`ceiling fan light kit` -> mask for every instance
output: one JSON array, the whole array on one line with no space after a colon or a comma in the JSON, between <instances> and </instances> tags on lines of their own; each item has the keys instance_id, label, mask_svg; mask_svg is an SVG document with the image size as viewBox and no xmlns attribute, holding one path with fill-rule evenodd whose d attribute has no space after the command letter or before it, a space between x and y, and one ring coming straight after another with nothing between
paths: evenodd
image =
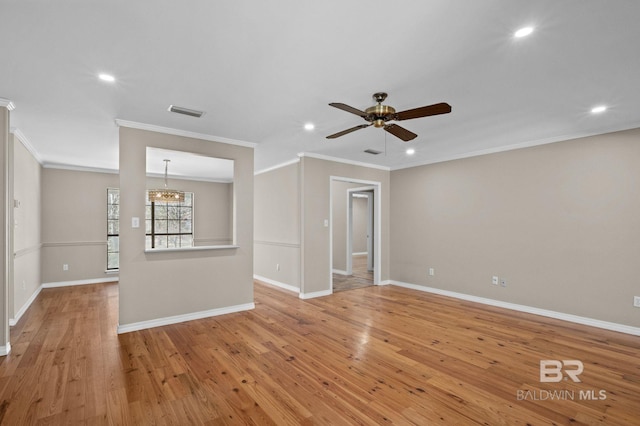
<instances>
[{"instance_id":1,"label":"ceiling fan light kit","mask_svg":"<svg viewBox=\"0 0 640 426\"><path fill-rule=\"evenodd\" d=\"M330 103L329 105L342 110L359 116L369 123L353 127L325 137L328 139L334 139L360 129L368 127L372 125L377 128L381 128L406 142L416 138L416 134L394 123L388 124L387 121L399 121L449 113L451 112L451 106L446 103L440 103L404 111L398 112L391 106L382 104L387 97L387 93L381 92L376 92L373 97L377 104L368 108L364 112L358 109L342 103Z\"/></svg>"}]
</instances>

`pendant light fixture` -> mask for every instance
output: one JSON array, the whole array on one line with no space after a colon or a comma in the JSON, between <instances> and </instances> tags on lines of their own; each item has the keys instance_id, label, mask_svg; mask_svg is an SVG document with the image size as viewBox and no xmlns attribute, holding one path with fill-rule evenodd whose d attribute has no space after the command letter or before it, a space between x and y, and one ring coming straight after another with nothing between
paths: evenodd
<instances>
[{"instance_id":1,"label":"pendant light fixture","mask_svg":"<svg viewBox=\"0 0 640 426\"><path fill-rule=\"evenodd\" d=\"M185 193L183 191L173 190L168 188L168 163L172 160L164 159L165 164L164 185L164 189L157 189L148 191L148 200L151 202L184 202L185 197Z\"/></svg>"}]
</instances>

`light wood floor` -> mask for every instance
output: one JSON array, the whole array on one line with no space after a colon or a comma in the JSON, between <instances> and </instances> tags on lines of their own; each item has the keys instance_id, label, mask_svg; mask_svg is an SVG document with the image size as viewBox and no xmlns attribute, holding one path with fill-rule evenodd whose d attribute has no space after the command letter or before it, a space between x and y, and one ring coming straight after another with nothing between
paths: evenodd
<instances>
[{"instance_id":1,"label":"light wood floor","mask_svg":"<svg viewBox=\"0 0 640 426\"><path fill-rule=\"evenodd\" d=\"M267 285L255 284L256 310L124 334L116 336L118 287L114 283L43 290L21 321L11 331L12 353L0 360L0 423L4 425L53 424L161 424L347 425L352 424L462 424L513 425L579 424L636 425L640 423L640 338L423 293L392 286L369 287L304 301L291 293ZM585 364L581 382L539 383L540 359L578 359ZM541 392L575 391L575 399L518 399L518 392ZM578 391L606 391L606 400L580 400Z\"/></svg>"},{"instance_id":2,"label":"light wood floor","mask_svg":"<svg viewBox=\"0 0 640 426\"><path fill-rule=\"evenodd\" d=\"M361 288L373 285L373 272L367 270L367 255L354 255L352 258L352 275L344 275L333 273L333 291L337 292Z\"/></svg>"}]
</instances>

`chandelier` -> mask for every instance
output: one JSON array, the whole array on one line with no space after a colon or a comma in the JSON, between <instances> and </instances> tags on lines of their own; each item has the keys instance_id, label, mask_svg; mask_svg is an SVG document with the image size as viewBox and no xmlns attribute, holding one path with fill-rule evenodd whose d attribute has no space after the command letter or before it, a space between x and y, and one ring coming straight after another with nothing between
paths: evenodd
<instances>
[{"instance_id":1,"label":"chandelier","mask_svg":"<svg viewBox=\"0 0 640 426\"><path fill-rule=\"evenodd\" d=\"M164 185L164 189L157 189L148 191L148 200L151 202L184 202L185 198L185 194L183 191L173 190L168 188L168 163L172 160L164 159L165 164Z\"/></svg>"}]
</instances>

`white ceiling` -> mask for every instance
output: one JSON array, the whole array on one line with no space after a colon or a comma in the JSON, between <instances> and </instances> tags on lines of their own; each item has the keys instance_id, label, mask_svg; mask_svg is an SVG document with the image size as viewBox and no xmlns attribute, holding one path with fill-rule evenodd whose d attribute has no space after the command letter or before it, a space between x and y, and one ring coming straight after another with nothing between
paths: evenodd
<instances>
[{"instance_id":1,"label":"white ceiling","mask_svg":"<svg viewBox=\"0 0 640 426\"><path fill-rule=\"evenodd\" d=\"M0 0L0 96L16 104L10 122L35 150L43 163L118 169L118 119L256 143L255 169L260 170L292 159L302 151L396 168L640 126L640 0L562 0L406 0L399 2L373 0L325 1L281 0L277 2L254 1L83 0L68 1ZM324 136L364 123L359 117L326 105L331 102L343 102L361 110L373 104L371 95L378 90L390 93L386 103L400 110L448 101L454 112L400 123L420 136L408 144L373 126L330 141ZM199 119L166 112L171 104L207 112ZM515 40L513 31L527 25L535 26L534 34ZM96 78L101 71L115 75L115 83L105 83ZM592 115L589 109L602 103L610 107L604 114ZM387 152L377 156L362 153L367 147ZM307 121L317 126L311 133L302 129ZM411 158L403 152L408 145L417 149Z\"/></svg>"}]
</instances>

